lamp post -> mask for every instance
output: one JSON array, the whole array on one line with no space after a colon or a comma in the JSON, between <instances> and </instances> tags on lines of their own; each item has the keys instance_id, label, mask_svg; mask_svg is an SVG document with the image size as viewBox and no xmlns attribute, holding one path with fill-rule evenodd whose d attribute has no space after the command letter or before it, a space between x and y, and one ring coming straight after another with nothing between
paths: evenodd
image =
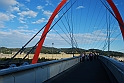
<instances>
[{"instance_id":1,"label":"lamp post","mask_svg":"<svg viewBox=\"0 0 124 83\"><path fill-rule=\"evenodd\" d=\"M52 60L53 58L53 47L54 43L52 43Z\"/></svg>"}]
</instances>

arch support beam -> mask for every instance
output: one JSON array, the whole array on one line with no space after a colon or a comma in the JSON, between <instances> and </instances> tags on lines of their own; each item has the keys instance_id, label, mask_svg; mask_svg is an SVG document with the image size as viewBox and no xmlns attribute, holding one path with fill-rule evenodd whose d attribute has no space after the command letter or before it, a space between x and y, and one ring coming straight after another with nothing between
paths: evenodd
<instances>
[{"instance_id":1,"label":"arch support beam","mask_svg":"<svg viewBox=\"0 0 124 83\"><path fill-rule=\"evenodd\" d=\"M123 26L124 26L123 20L117 8L113 2L112 0L107 0L108 3L114 12L115 15L118 21L120 28L123 38L124 41L124 30Z\"/></svg>"},{"instance_id":2,"label":"arch support beam","mask_svg":"<svg viewBox=\"0 0 124 83\"><path fill-rule=\"evenodd\" d=\"M61 8L67 1L68 0L62 0L61 2L54 11L50 18L49 19L49 20L42 34L41 38L42 38L40 42L38 44L36 48L35 53L33 58L32 63L33 64L37 63L40 52L42 48L42 46L46 37L48 31L51 25L53 20L54 20L55 17L58 13Z\"/></svg>"}]
</instances>

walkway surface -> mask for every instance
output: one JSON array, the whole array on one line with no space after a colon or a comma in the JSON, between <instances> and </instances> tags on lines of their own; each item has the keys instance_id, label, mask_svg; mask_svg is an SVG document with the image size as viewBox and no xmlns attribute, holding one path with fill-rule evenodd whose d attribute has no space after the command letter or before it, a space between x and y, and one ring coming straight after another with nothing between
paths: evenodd
<instances>
[{"instance_id":1,"label":"walkway surface","mask_svg":"<svg viewBox=\"0 0 124 83\"><path fill-rule=\"evenodd\" d=\"M59 76L55 77L54 78L49 80L43 83L112 83L105 69L102 64L99 60L93 60L91 61L85 61L81 63L80 63L74 67L70 69L63 74Z\"/></svg>"}]
</instances>

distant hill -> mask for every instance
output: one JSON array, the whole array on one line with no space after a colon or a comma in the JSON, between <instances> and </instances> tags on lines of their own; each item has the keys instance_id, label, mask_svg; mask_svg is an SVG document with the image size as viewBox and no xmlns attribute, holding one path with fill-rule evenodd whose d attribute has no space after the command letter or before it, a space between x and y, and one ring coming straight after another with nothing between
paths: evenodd
<instances>
[{"instance_id":1,"label":"distant hill","mask_svg":"<svg viewBox=\"0 0 124 83\"><path fill-rule=\"evenodd\" d=\"M72 54L72 50L74 53L74 54L78 54L86 52L94 52L99 53L103 55L108 55L108 52L107 51L103 51L98 49L91 49L87 50L79 48L72 48L74 49L70 48L59 48L47 47L43 46L41 52L41 53L50 54L55 53L53 54L58 54L62 52L66 53L67 54ZM0 47L0 53L7 54L13 54L11 53L16 52L21 48L12 48ZM109 54L111 56L124 56L124 53L112 51L110 51ZM26 49L25 47L24 53L27 53L29 51L31 51L29 50L33 47L27 47ZM34 48L31 53L33 54L35 52L35 48Z\"/></svg>"}]
</instances>

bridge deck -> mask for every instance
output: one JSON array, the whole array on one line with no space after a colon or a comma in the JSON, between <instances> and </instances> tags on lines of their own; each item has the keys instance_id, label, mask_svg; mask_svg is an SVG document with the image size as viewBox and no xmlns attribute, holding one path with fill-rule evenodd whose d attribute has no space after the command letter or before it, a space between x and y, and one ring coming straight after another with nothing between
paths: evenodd
<instances>
[{"instance_id":1,"label":"bridge deck","mask_svg":"<svg viewBox=\"0 0 124 83\"><path fill-rule=\"evenodd\" d=\"M99 60L93 60L91 61L85 61L79 64L67 71L63 74L55 77L43 83L112 83L105 69L102 64ZM114 82L114 83L118 83L116 82L118 81Z\"/></svg>"}]
</instances>

